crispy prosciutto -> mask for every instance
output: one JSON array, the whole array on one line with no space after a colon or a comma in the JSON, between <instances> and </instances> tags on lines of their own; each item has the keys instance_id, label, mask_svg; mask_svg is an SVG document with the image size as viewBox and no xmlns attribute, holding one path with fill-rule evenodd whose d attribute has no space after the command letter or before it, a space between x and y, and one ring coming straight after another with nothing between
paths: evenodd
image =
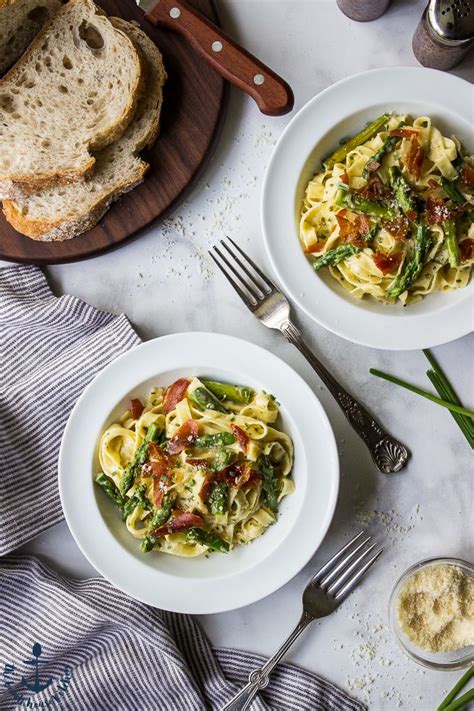
<instances>
[{"instance_id":1,"label":"crispy prosciutto","mask_svg":"<svg viewBox=\"0 0 474 711\"><path fill-rule=\"evenodd\" d=\"M444 202L442 198L435 198L428 196L426 203L427 220L429 224L441 224L449 219L454 219L459 212L459 208L451 207Z\"/></svg>"},{"instance_id":2,"label":"crispy prosciutto","mask_svg":"<svg viewBox=\"0 0 474 711\"><path fill-rule=\"evenodd\" d=\"M189 448L193 443L198 435L198 423L190 418L182 424L173 438L168 442L167 449L168 453L172 455L176 455L180 453L185 449Z\"/></svg>"},{"instance_id":3,"label":"crispy prosciutto","mask_svg":"<svg viewBox=\"0 0 474 711\"><path fill-rule=\"evenodd\" d=\"M408 127L400 127L391 131L388 135L403 138L407 138L409 139L420 134L417 128L406 126Z\"/></svg>"},{"instance_id":4,"label":"crispy prosciutto","mask_svg":"<svg viewBox=\"0 0 474 711\"><path fill-rule=\"evenodd\" d=\"M143 405L139 399L132 399L130 402L130 411L133 419L137 420L141 415L144 409Z\"/></svg>"},{"instance_id":5,"label":"crispy prosciutto","mask_svg":"<svg viewBox=\"0 0 474 711\"><path fill-rule=\"evenodd\" d=\"M149 462L145 464L146 470L151 472L153 479L153 502L156 507L160 509L164 495L167 491L171 483L170 473L171 467L171 463L163 450L155 443L148 444L149 458Z\"/></svg>"},{"instance_id":6,"label":"crispy prosciutto","mask_svg":"<svg viewBox=\"0 0 474 711\"><path fill-rule=\"evenodd\" d=\"M370 221L366 215L357 215L354 221L345 217L346 211L347 210L341 211L335 216L339 226L339 236L346 242L359 246L365 246L366 244L364 238L370 230L371 225Z\"/></svg>"},{"instance_id":7,"label":"crispy prosciutto","mask_svg":"<svg viewBox=\"0 0 474 711\"><path fill-rule=\"evenodd\" d=\"M464 163L460 175L460 181L465 185L471 188L474 188L474 168L466 163Z\"/></svg>"},{"instance_id":8,"label":"crispy prosciutto","mask_svg":"<svg viewBox=\"0 0 474 711\"><path fill-rule=\"evenodd\" d=\"M234 424L231 424L231 428L232 432L236 438L243 452L246 453L248 448L249 438L242 428Z\"/></svg>"},{"instance_id":9,"label":"crispy prosciutto","mask_svg":"<svg viewBox=\"0 0 474 711\"><path fill-rule=\"evenodd\" d=\"M405 239L410 230L410 223L407 217L401 215L391 220L384 221L383 226L396 240L401 241Z\"/></svg>"},{"instance_id":10,"label":"crispy prosciutto","mask_svg":"<svg viewBox=\"0 0 474 711\"><path fill-rule=\"evenodd\" d=\"M204 522L201 516L188 512L183 512L178 509L177 515L165 524L151 532L151 536L158 537L163 536L171 533L175 533L188 530L195 527L201 528L204 527Z\"/></svg>"},{"instance_id":11,"label":"crispy prosciutto","mask_svg":"<svg viewBox=\"0 0 474 711\"><path fill-rule=\"evenodd\" d=\"M307 254L312 254L318 252L319 252L324 248L326 241L327 240L322 239L318 239L316 243L312 245L305 250Z\"/></svg>"},{"instance_id":12,"label":"crispy prosciutto","mask_svg":"<svg viewBox=\"0 0 474 711\"><path fill-rule=\"evenodd\" d=\"M461 258L461 262L467 261L472 258L474 249L474 239L467 238L459 242L459 246Z\"/></svg>"},{"instance_id":13,"label":"crispy prosciutto","mask_svg":"<svg viewBox=\"0 0 474 711\"><path fill-rule=\"evenodd\" d=\"M252 462L247 462L239 466L240 472L235 479L234 484L238 489L243 488L252 488L258 485L260 481L260 477L257 471L253 467Z\"/></svg>"},{"instance_id":14,"label":"crispy prosciutto","mask_svg":"<svg viewBox=\"0 0 474 711\"><path fill-rule=\"evenodd\" d=\"M377 175L372 175L369 179L366 185L356 191L360 196L370 200L379 201L389 199L392 195L391 190L380 179Z\"/></svg>"},{"instance_id":15,"label":"crispy prosciutto","mask_svg":"<svg viewBox=\"0 0 474 711\"><path fill-rule=\"evenodd\" d=\"M175 409L176 405L185 397L190 381L186 379L179 379L168 387L165 393L163 407L164 413L167 414Z\"/></svg>"},{"instance_id":16,"label":"crispy prosciutto","mask_svg":"<svg viewBox=\"0 0 474 711\"><path fill-rule=\"evenodd\" d=\"M389 273L393 271L398 267L400 263L402 258L402 254L398 253L391 255L389 255L377 252L373 256L373 261L383 274Z\"/></svg>"}]
</instances>

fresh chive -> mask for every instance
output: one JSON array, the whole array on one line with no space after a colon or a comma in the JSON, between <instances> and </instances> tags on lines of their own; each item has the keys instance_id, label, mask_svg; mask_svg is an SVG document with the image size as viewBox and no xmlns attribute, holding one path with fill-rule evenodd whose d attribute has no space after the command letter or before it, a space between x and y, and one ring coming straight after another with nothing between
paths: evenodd
<instances>
[{"instance_id":1,"label":"fresh chive","mask_svg":"<svg viewBox=\"0 0 474 711\"><path fill-rule=\"evenodd\" d=\"M437 361L433 355L427 348L422 351L432 367L432 370L427 371L427 375L441 397L457 405L461 405L461 402L451 384ZM451 414L465 436L471 448L474 448L474 425L470 419L458 413L452 412Z\"/></svg>"},{"instance_id":2,"label":"fresh chive","mask_svg":"<svg viewBox=\"0 0 474 711\"><path fill-rule=\"evenodd\" d=\"M383 372L376 369L371 368L370 373L380 378L387 380L387 381L405 388L433 402L450 410L450 411L459 413L471 418L474 418L474 411L468 409L456 404L439 398L425 391L420 388L389 374Z\"/></svg>"},{"instance_id":3,"label":"fresh chive","mask_svg":"<svg viewBox=\"0 0 474 711\"><path fill-rule=\"evenodd\" d=\"M474 665L472 665L458 681L447 695L443 700L437 710L438 711L443 711L455 698L461 689L466 685L469 680L474 674Z\"/></svg>"},{"instance_id":4,"label":"fresh chive","mask_svg":"<svg viewBox=\"0 0 474 711\"><path fill-rule=\"evenodd\" d=\"M463 695L448 705L443 707L443 711L455 711L463 707L474 699L474 689L470 690Z\"/></svg>"},{"instance_id":5,"label":"fresh chive","mask_svg":"<svg viewBox=\"0 0 474 711\"><path fill-rule=\"evenodd\" d=\"M471 421L465 416L455 412L450 413L456 422L472 449L474 449L474 431L471 425ZM449 393L444 387L443 383L438 378L435 372L431 370L427 370L427 375L440 396L442 398L449 401L454 402Z\"/></svg>"}]
</instances>

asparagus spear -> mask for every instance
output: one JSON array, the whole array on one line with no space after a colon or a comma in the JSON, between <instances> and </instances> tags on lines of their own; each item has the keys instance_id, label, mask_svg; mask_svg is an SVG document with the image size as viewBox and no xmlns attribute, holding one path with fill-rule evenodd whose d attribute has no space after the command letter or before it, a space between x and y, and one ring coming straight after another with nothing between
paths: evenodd
<instances>
[{"instance_id":1,"label":"asparagus spear","mask_svg":"<svg viewBox=\"0 0 474 711\"><path fill-rule=\"evenodd\" d=\"M271 511L276 512L278 508L278 483L275 477L274 469L267 455L260 455L257 466L262 476L262 491L264 503Z\"/></svg>"},{"instance_id":2,"label":"asparagus spear","mask_svg":"<svg viewBox=\"0 0 474 711\"><path fill-rule=\"evenodd\" d=\"M95 480L97 484L101 486L107 495L112 498L119 508L123 508L124 501L122 496L119 490L116 486L112 480L103 473L100 473Z\"/></svg>"},{"instance_id":3,"label":"asparagus spear","mask_svg":"<svg viewBox=\"0 0 474 711\"><path fill-rule=\"evenodd\" d=\"M385 155L392 151L395 145L399 138L395 136L390 136L386 138L381 147L368 161L363 171L362 176L366 179L370 178L370 173L374 171L369 169L368 165L373 162L380 164L382 164Z\"/></svg>"},{"instance_id":4,"label":"asparagus spear","mask_svg":"<svg viewBox=\"0 0 474 711\"><path fill-rule=\"evenodd\" d=\"M223 515L227 508L228 484L225 482L214 482L207 498L207 505L211 515Z\"/></svg>"},{"instance_id":5,"label":"asparagus spear","mask_svg":"<svg viewBox=\"0 0 474 711\"><path fill-rule=\"evenodd\" d=\"M226 432L223 432L214 434L203 435L195 440L192 447L200 449L219 446L220 447L227 446L235 443L235 437L232 433Z\"/></svg>"},{"instance_id":6,"label":"asparagus spear","mask_svg":"<svg viewBox=\"0 0 474 711\"><path fill-rule=\"evenodd\" d=\"M214 460L211 467L213 471L221 471L231 464L235 458L235 453L230 450L222 449L215 454Z\"/></svg>"},{"instance_id":7,"label":"asparagus spear","mask_svg":"<svg viewBox=\"0 0 474 711\"><path fill-rule=\"evenodd\" d=\"M346 190L340 189L337 194L335 201L340 206L375 217L390 220L397 216L397 210L391 205L385 202L380 202L367 199Z\"/></svg>"},{"instance_id":8,"label":"asparagus spear","mask_svg":"<svg viewBox=\"0 0 474 711\"><path fill-rule=\"evenodd\" d=\"M408 288L418 277L424 265L429 248L430 243L429 232L428 228L424 225L417 225L417 230L415 238L415 246L411 258L405 263L403 271L397 277L385 294L390 298L396 298Z\"/></svg>"},{"instance_id":9,"label":"asparagus spear","mask_svg":"<svg viewBox=\"0 0 474 711\"><path fill-rule=\"evenodd\" d=\"M443 224L443 229L446 241L446 248L447 246L449 265L452 267L457 267L460 263L460 252L457 240L456 229L454 220L448 219Z\"/></svg>"},{"instance_id":10,"label":"asparagus spear","mask_svg":"<svg viewBox=\"0 0 474 711\"><path fill-rule=\"evenodd\" d=\"M226 413L227 411L213 394L204 387L198 387L187 396L202 410L209 409L219 412Z\"/></svg>"},{"instance_id":11,"label":"asparagus spear","mask_svg":"<svg viewBox=\"0 0 474 711\"><path fill-rule=\"evenodd\" d=\"M362 248L349 244L345 244L327 252L317 259L313 261L313 268L317 271L324 267L337 264L349 257L362 251Z\"/></svg>"},{"instance_id":12,"label":"asparagus spear","mask_svg":"<svg viewBox=\"0 0 474 711\"><path fill-rule=\"evenodd\" d=\"M237 403L246 404L250 401L254 393L252 389L245 387L208 380L199 378L209 391L211 391L219 400L230 400Z\"/></svg>"},{"instance_id":13,"label":"asparagus spear","mask_svg":"<svg viewBox=\"0 0 474 711\"><path fill-rule=\"evenodd\" d=\"M140 484L137 488L133 496L129 497L125 497L124 502L123 510L123 514L124 518L134 511L137 506L141 506L146 511L152 510L153 506L149 500L145 495L146 489L147 488L145 484Z\"/></svg>"},{"instance_id":14,"label":"asparagus spear","mask_svg":"<svg viewBox=\"0 0 474 711\"><path fill-rule=\"evenodd\" d=\"M410 185L405 179L397 166L390 166L388 170L391 187L394 191L396 199L403 212L411 219L415 218L418 211L417 208L416 197Z\"/></svg>"},{"instance_id":15,"label":"asparagus spear","mask_svg":"<svg viewBox=\"0 0 474 711\"><path fill-rule=\"evenodd\" d=\"M145 463L148 458L148 445L150 441L154 441L159 438L160 431L159 427L153 422L149 427L143 443L137 448L134 459L126 468L123 474L121 483L120 484L120 490L123 496L130 489L141 466Z\"/></svg>"},{"instance_id":16,"label":"asparagus spear","mask_svg":"<svg viewBox=\"0 0 474 711\"><path fill-rule=\"evenodd\" d=\"M170 517L175 500L176 499L172 496L166 494L163 498L162 505L159 509L156 510L152 518L149 526L149 530L152 531L158 528L166 523ZM141 552L148 552L152 550L158 539L157 537L149 534L142 540L140 547Z\"/></svg>"},{"instance_id":17,"label":"asparagus spear","mask_svg":"<svg viewBox=\"0 0 474 711\"><path fill-rule=\"evenodd\" d=\"M198 528L192 528L186 534L189 541L195 543L199 543L207 546L211 550L222 552L228 552L229 548L229 544L214 533Z\"/></svg>"},{"instance_id":18,"label":"asparagus spear","mask_svg":"<svg viewBox=\"0 0 474 711\"><path fill-rule=\"evenodd\" d=\"M389 114L383 114L368 125L361 131L341 145L329 158L324 161L324 167L328 169L333 167L335 163L342 162L350 151L369 140L371 138L386 124L389 118Z\"/></svg>"},{"instance_id":19,"label":"asparagus spear","mask_svg":"<svg viewBox=\"0 0 474 711\"><path fill-rule=\"evenodd\" d=\"M157 442L159 438L160 434L160 430L159 426L155 423L152 423L148 428L147 433L145 439L148 442Z\"/></svg>"},{"instance_id":20,"label":"asparagus spear","mask_svg":"<svg viewBox=\"0 0 474 711\"><path fill-rule=\"evenodd\" d=\"M463 196L455 186L454 181L450 181L443 177L441 180L441 184L444 190L451 199L455 204L462 204L465 202L465 198Z\"/></svg>"}]
</instances>

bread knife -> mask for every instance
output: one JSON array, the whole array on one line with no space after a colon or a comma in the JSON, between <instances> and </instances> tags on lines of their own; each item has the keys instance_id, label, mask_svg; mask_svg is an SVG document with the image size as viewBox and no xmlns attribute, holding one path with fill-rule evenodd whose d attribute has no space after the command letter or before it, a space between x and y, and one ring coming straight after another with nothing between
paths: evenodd
<instances>
[{"instance_id":1,"label":"bread knife","mask_svg":"<svg viewBox=\"0 0 474 711\"><path fill-rule=\"evenodd\" d=\"M290 112L294 104L293 92L289 85L273 71L236 43L217 26L192 7L184 0L136 0L138 5L145 13L146 20L152 24L176 31L184 37L198 54L216 71L255 100L261 112L268 115L277 116Z\"/></svg>"}]
</instances>

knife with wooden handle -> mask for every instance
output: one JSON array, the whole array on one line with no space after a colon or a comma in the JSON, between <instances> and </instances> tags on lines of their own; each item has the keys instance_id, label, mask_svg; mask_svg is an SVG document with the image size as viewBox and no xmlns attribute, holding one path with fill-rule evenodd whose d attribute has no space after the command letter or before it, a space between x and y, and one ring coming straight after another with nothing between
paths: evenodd
<instances>
[{"instance_id":1,"label":"knife with wooden handle","mask_svg":"<svg viewBox=\"0 0 474 711\"><path fill-rule=\"evenodd\" d=\"M146 19L153 25L165 27L181 34L198 54L216 71L255 100L260 110L265 114L275 116L286 114L294 107L294 97L291 88L284 80L244 49L238 45L218 27L183 0L136 0L139 7L144 10Z\"/></svg>"}]
</instances>

